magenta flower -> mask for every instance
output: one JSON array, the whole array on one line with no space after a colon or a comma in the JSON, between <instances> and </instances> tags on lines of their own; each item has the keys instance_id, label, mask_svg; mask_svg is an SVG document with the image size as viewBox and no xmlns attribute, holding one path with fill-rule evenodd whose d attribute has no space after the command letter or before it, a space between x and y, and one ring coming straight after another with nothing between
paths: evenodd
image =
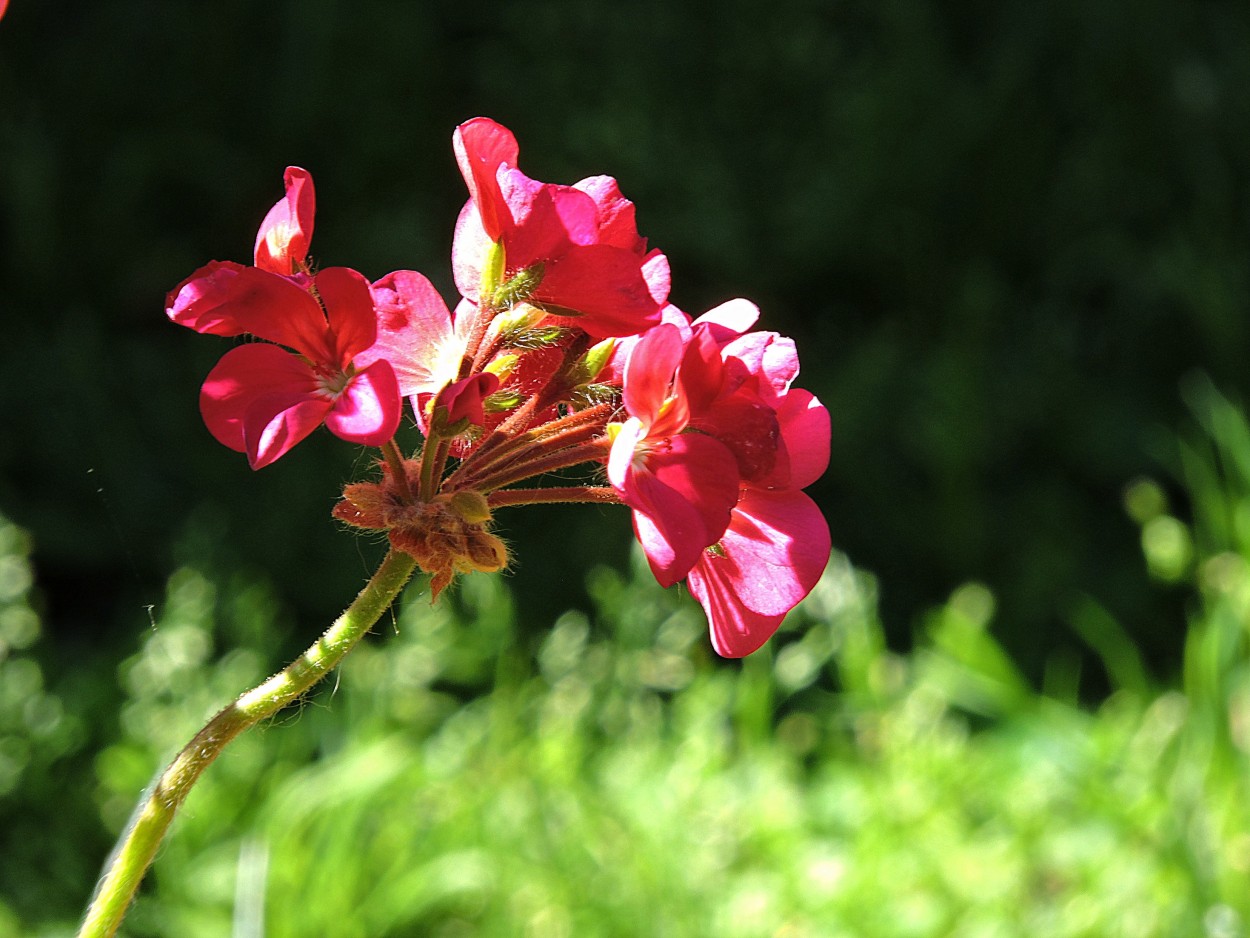
<instances>
[{"instance_id":1,"label":"magenta flower","mask_svg":"<svg viewBox=\"0 0 1250 938\"><path fill-rule=\"evenodd\" d=\"M255 268L243 268L231 278L232 298L210 331L220 334L250 334L277 344L250 343L230 349L210 372L201 390L200 411L211 434L226 447L246 453L253 470L271 464L323 423L332 433L350 442L377 447L393 437L401 416L399 387L389 361L380 360L358 369L353 360L374 344L376 321L368 282L358 273L346 268L328 268L309 281L315 294L284 278ZM196 285L193 281L175 296L173 307L178 307L178 297ZM175 310L170 318L182 323Z\"/></svg>"},{"instance_id":2,"label":"magenta flower","mask_svg":"<svg viewBox=\"0 0 1250 938\"><path fill-rule=\"evenodd\" d=\"M827 411L811 393L790 387L799 370L793 342L773 333L747 332L759 315L753 304L739 299L718 307L682 329L680 323L659 325L633 344L624 369L624 403L629 419L617 427L608 463L609 480L632 510L636 534L658 579L665 587L684 577L708 616L714 647L725 657L750 654L772 635L788 611L812 589L828 561L830 546L829 530L817 506L799 490L817 479L828 464L830 427Z\"/></svg>"},{"instance_id":3,"label":"magenta flower","mask_svg":"<svg viewBox=\"0 0 1250 938\"><path fill-rule=\"evenodd\" d=\"M831 551L828 525L803 489L822 474L829 461L830 415L812 393L793 387L800 365L791 339L754 328L760 311L745 299L725 303L694 320L668 302L669 263L638 234L634 207L611 177L597 175L568 186L538 182L520 172L514 135L493 121L478 117L457 127L452 144L470 197L456 222L452 270L462 298L453 312L424 275L401 269L371 284L353 270L335 267L315 274L307 261L316 212L314 183L305 169L287 167L282 198L267 213L254 242L253 265L213 261L171 292L166 311L172 320L200 332L265 340L237 346L213 368L201 391L201 414L214 438L247 456L254 469L270 464L323 423L344 440L383 447L383 479L349 486L334 516L357 527L381 532L433 574L436 593L461 572L503 568L508 551L489 530L495 508L542 502L624 503L652 571L666 588L683 579L707 613L713 644L722 656L748 655L766 641L820 577ZM408 459L393 442L406 396L426 443ZM575 467L604 465L609 484L570 485ZM558 485L530 484L545 475Z\"/></svg>"},{"instance_id":4,"label":"magenta flower","mask_svg":"<svg viewBox=\"0 0 1250 938\"><path fill-rule=\"evenodd\" d=\"M530 281L525 298L555 315L571 317L576 325L595 338L632 335L658 323L669 288L668 260L658 251L649 251L634 222L634 205L621 195L614 179L604 176L585 179L571 187L534 181L517 169L518 146L510 131L489 119L477 118L458 126L452 142L471 197L457 221L453 250L454 279L463 296L480 303L484 269L495 243L502 247L505 261L501 280L492 289L520 275Z\"/></svg>"},{"instance_id":5,"label":"magenta flower","mask_svg":"<svg viewBox=\"0 0 1250 938\"><path fill-rule=\"evenodd\" d=\"M209 431L222 444L247 455L253 470L270 464L323 423L335 434L351 442L378 446L390 439L398 426L401 411L398 384L390 363L375 356L365 360L377 337L377 320L369 284L358 272L345 268L330 268L313 277L308 271L306 258L313 229L315 195L311 175L296 166L285 172L285 197L270 209L260 227L254 249L255 268L231 262L212 262L191 275L168 296L166 312L171 320L199 332L225 336L251 335L277 344L246 344L230 350L211 371L201 390L200 409Z\"/></svg>"}]
</instances>

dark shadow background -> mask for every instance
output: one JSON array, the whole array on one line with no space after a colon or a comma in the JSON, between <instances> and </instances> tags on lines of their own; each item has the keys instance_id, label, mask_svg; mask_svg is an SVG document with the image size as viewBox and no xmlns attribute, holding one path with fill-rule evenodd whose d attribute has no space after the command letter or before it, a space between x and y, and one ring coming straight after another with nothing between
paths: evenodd
<instances>
[{"instance_id":1,"label":"dark shadow background","mask_svg":"<svg viewBox=\"0 0 1250 938\"><path fill-rule=\"evenodd\" d=\"M1136 474L1165 472L1158 459L1183 416L1177 381L1199 367L1235 397L1247 391L1250 137L1250 18L1243 3L929 2L922 0L782 0L772 3L440 2L13 2L0 28L0 308L4 323L0 509L32 532L54 656L119 659L133 647L177 564L209 553L217 569L266 570L287 606L298 647L353 595L379 546L342 533L327 516L340 484L365 472L365 456L323 433L260 474L210 439L195 411L199 382L229 344L171 326L162 315L164 293L209 258L248 260L258 220L279 195L286 164L309 167L318 183L317 261L356 267L374 279L399 266L423 270L452 298L448 255L454 218L466 195L449 147L455 124L483 113L515 131L528 174L559 183L609 172L638 205L640 229L672 259L675 303L693 313L740 294L762 306L764 326L796 337L805 369L799 383L820 395L833 416L833 464L812 492L829 516L835 544L879 577L888 629L904 645L920 612L969 577L984 580L999 597L998 633L1032 676L1057 648L1080 644L1065 622L1074 598L1088 592L1124 622L1164 678L1182 641L1173 598L1148 581L1120 492ZM500 515L519 560L511 578L535 632L571 603L589 563L622 561L630 540L625 512L576 507Z\"/></svg>"}]
</instances>

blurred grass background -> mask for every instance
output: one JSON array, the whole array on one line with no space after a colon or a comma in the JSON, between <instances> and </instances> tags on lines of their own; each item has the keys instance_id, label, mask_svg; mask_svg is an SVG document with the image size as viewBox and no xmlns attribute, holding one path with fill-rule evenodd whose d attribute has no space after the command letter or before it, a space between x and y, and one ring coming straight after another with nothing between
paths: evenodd
<instances>
[{"instance_id":1,"label":"blurred grass background","mask_svg":"<svg viewBox=\"0 0 1250 938\"><path fill-rule=\"evenodd\" d=\"M765 656L739 664L715 661L688 598L658 593L632 557L625 513L575 506L501 517L518 562L504 580L472 579L438 610L411 596L388 633L349 662L336 689L235 744L193 797L133 918L134 935L303 934L529 934L1242 935L1250 838L1242 811L1250 686L1244 677L1250 448L1239 404L1249 392L1250 11L1242 3L927 2L920 0L604 4L598 0L511 0L485 7L439 2L14 3L0 26L0 360L10 393L0 434L0 513L6 517L0 650L0 935L65 933L138 789L209 712L300 650L358 588L380 545L345 535L327 517L339 486L367 470L363 455L322 434L260 474L211 441L195 413L197 387L226 345L171 327L160 313L164 292L209 258L245 260L287 163L308 166L319 184L316 260L380 274L413 266L451 293L447 250L464 191L449 148L452 127L481 112L514 129L528 173L558 182L609 172L638 204L640 229L673 261L674 301L694 314L736 294L758 301L768 327L798 340L805 385L830 406L834 437L830 472L813 490L846 557Z\"/></svg>"},{"instance_id":2,"label":"blurred grass background","mask_svg":"<svg viewBox=\"0 0 1250 938\"><path fill-rule=\"evenodd\" d=\"M298 709L236 740L192 793L125 929L130 936L622 935L723 936L1241 936L1250 920L1250 656L1250 426L1208 383L1189 390L1198 418L1178 451L1198 515L1190 525L1173 516L1157 483L1141 478L1127 492L1150 569L1186 592L1188 611L1182 679L1174 686L1149 678L1123 628L1090 598L1078 617L1114 691L1095 708L1080 704L1075 662L1056 660L1041 691L1033 688L995 640L996 595L981 582L964 583L928 614L910 655L887 650L873 579L836 554L819 586L767 650L730 669L713 660L698 607L673 591L660 591L638 554L627 570L597 565L585 577L593 608L564 612L537 641L526 640L507 580L475 574L436 607L414 587L391 621ZM41 621L32 608L28 537L6 522L0 533L0 936L69 936L108 833L119 832L149 776L233 692L266 676L277 631L272 588L189 562L171 576L154 626L118 670L119 684L50 684L40 664Z\"/></svg>"}]
</instances>

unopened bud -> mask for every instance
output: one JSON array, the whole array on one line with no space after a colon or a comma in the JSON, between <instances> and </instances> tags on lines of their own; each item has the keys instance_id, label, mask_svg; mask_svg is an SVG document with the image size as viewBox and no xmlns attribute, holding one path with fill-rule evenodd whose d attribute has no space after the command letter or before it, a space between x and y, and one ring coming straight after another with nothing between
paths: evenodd
<instances>
[{"instance_id":1,"label":"unopened bud","mask_svg":"<svg viewBox=\"0 0 1250 938\"><path fill-rule=\"evenodd\" d=\"M483 371L498 376L500 385L506 383L513 373L519 360L520 356L514 353L509 353L498 356L485 366Z\"/></svg>"},{"instance_id":2,"label":"unopened bud","mask_svg":"<svg viewBox=\"0 0 1250 938\"><path fill-rule=\"evenodd\" d=\"M483 303L492 298L502 281L506 268L506 259L505 250L502 242L492 242L487 251L486 257L482 266L480 288L479 295Z\"/></svg>"},{"instance_id":3,"label":"unopened bud","mask_svg":"<svg viewBox=\"0 0 1250 938\"><path fill-rule=\"evenodd\" d=\"M491 305L498 310L509 309L518 303L529 298L538 287L544 275L544 266L541 261L514 274L512 278L498 286L491 295Z\"/></svg>"},{"instance_id":4,"label":"unopened bud","mask_svg":"<svg viewBox=\"0 0 1250 938\"><path fill-rule=\"evenodd\" d=\"M545 310L526 303L518 303L510 309L496 317L492 322L492 329L498 333L501 343L505 345L513 345L519 335L536 325L546 314Z\"/></svg>"},{"instance_id":5,"label":"unopened bud","mask_svg":"<svg viewBox=\"0 0 1250 938\"><path fill-rule=\"evenodd\" d=\"M594 381L606 365L615 347L616 342L615 338L607 338L590 348L577 365L578 384L583 384Z\"/></svg>"},{"instance_id":6,"label":"unopened bud","mask_svg":"<svg viewBox=\"0 0 1250 938\"><path fill-rule=\"evenodd\" d=\"M507 566L508 558L507 550L503 541L496 536L483 531L470 539L468 547L468 561L475 570L486 573L492 573L503 569Z\"/></svg>"},{"instance_id":7,"label":"unopened bud","mask_svg":"<svg viewBox=\"0 0 1250 938\"><path fill-rule=\"evenodd\" d=\"M525 400L525 396L519 391L514 389L509 389L492 394L483 400L483 413L502 413L517 408Z\"/></svg>"},{"instance_id":8,"label":"unopened bud","mask_svg":"<svg viewBox=\"0 0 1250 938\"><path fill-rule=\"evenodd\" d=\"M472 524L480 524L490 520L492 516L486 496L475 490L466 489L455 492L450 499L450 504L452 508L461 519Z\"/></svg>"}]
</instances>

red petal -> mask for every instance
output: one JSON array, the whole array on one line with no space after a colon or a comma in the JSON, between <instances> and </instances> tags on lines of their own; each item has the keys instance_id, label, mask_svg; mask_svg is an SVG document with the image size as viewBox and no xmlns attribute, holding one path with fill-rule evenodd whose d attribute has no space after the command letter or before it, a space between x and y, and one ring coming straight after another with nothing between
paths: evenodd
<instances>
[{"instance_id":1,"label":"red petal","mask_svg":"<svg viewBox=\"0 0 1250 938\"><path fill-rule=\"evenodd\" d=\"M284 179L286 194L268 212L259 229L254 250L255 267L286 276L296 273L306 258L312 234L315 209L315 192L311 176L305 169L292 166L286 169Z\"/></svg>"},{"instance_id":2,"label":"red petal","mask_svg":"<svg viewBox=\"0 0 1250 938\"><path fill-rule=\"evenodd\" d=\"M763 403L754 395L741 392L719 400L691 423L699 430L709 434L725 444L733 453L738 471L743 482L763 487L799 488L790 484L791 474L786 450L783 445L779 420L773 408Z\"/></svg>"},{"instance_id":3,"label":"red petal","mask_svg":"<svg viewBox=\"0 0 1250 938\"><path fill-rule=\"evenodd\" d=\"M355 375L346 388L335 400L325 420L327 428L342 439L367 446L380 446L393 437L399 425L402 409L402 400L394 371L388 361L380 360Z\"/></svg>"},{"instance_id":4,"label":"red petal","mask_svg":"<svg viewBox=\"0 0 1250 938\"><path fill-rule=\"evenodd\" d=\"M210 373L201 390L200 407L206 425L216 439L231 449L247 453L252 469L258 469L274 461L314 430L322 421L332 405L332 401L321 392L317 378L305 361L276 346L250 343L228 351Z\"/></svg>"},{"instance_id":5,"label":"red petal","mask_svg":"<svg viewBox=\"0 0 1250 938\"><path fill-rule=\"evenodd\" d=\"M601 175L584 179L574 184L574 188L587 193L595 202L598 214L598 243L611 245L641 254L646 252L646 241L637 232L634 203L622 196L617 182L613 177Z\"/></svg>"},{"instance_id":6,"label":"red petal","mask_svg":"<svg viewBox=\"0 0 1250 938\"><path fill-rule=\"evenodd\" d=\"M831 545L828 527L816 504L801 492L770 493L748 489L734 511L728 528L720 540L721 555L705 552L689 574L688 586L708 616L712 640L717 653L727 657L741 657L758 649L773 633L786 614L813 589L828 562Z\"/></svg>"},{"instance_id":7,"label":"red petal","mask_svg":"<svg viewBox=\"0 0 1250 938\"><path fill-rule=\"evenodd\" d=\"M235 317L241 296L247 292L237 282L238 275L249 268L237 263L214 261L198 269L170 292L166 299L166 314L172 321L201 333L228 336L237 336L247 331Z\"/></svg>"},{"instance_id":8,"label":"red petal","mask_svg":"<svg viewBox=\"0 0 1250 938\"><path fill-rule=\"evenodd\" d=\"M663 449L654 449L645 456L645 468L632 468L620 490L623 501L634 509L635 530L659 582L667 587L686 575L705 549L715 543L725 531L739 490L738 476L731 453L715 439L694 434L686 434L665 442Z\"/></svg>"},{"instance_id":9,"label":"red petal","mask_svg":"<svg viewBox=\"0 0 1250 938\"><path fill-rule=\"evenodd\" d=\"M448 411L447 421L451 425L465 418L472 424L480 426L485 422L483 400L499 388L499 376L488 372L483 372L446 386L436 395L434 407L446 407Z\"/></svg>"},{"instance_id":10,"label":"red petal","mask_svg":"<svg viewBox=\"0 0 1250 938\"><path fill-rule=\"evenodd\" d=\"M598 239L598 212L592 198L585 193L570 187L539 182L514 169L500 170L499 177L500 190L506 203L511 223L503 238L506 249L507 270L513 271L528 267L536 261L559 257L573 247L595 244Z\"/></svg>"},{"instance_id":11,"label":"red petal","mask_svg":"<svg viewBox=\"0 0 1250 938\"><path fill-rule=\"evenodd\" d=\"M370 284L362 274L349 268L337 267L326 269L317 274L313 283L324 307L333 346L333 357L321 362L339 369L345 369L355 357L373 345L377 334L377 319Z\"/></svg>"},{"instance_id":12,"label":"red petal","mask_svg":"<svg viewBox=\"0 0 1250 938\"><path fill-rule=\"evenodd\" d=\"M629 415L639 418L648 428L657 421L662 406L671 393L673 376L683 352L680 331L673 325L665 323L650 330L635 344L625 368L623 379L623 402ZM674 426L674 432L682 430L684 426Z\"/></svg>"},{"instance_id":13,"label":"red petal","mask_svg":"<svg viewBox=\"0 0 1250 938\"><path fill-rule=\"evenodd\" d=\"M830 418L827 410L813 394L801 389L791 389L785 396L777 410L777 416L785 449L789 459L789 487L798 490L815 482L827 469L830 456Z\"/></svg>"},{"instance_id":14,"label":"red petal","mask_svg":"<svg viewBox=\"0 0 1250 938\"><path fill-rule=\"evenodd\" d=\"M507 210L497 182L497 171L501 165L516 167L519 150L515 137L506 128L491 120L479 117L461 124L453 134L453 147L460 170L468 188L472 201L478 206L486 232L492 241L499 240L508 220Z\"/></svg>"},{"instance_id":15,"label":"red petal","mask_svg":"<svg viewBox=\"0 0 1250 938\"><path fill-rule=\"evenodd\" d=\"M215 262L202 268L181 284L167 299L167 314L174 321L200 332L228 336L249 334L292 348L318 362L329 363L334 357L324 314L312 296L292 280L260 269L227 262Z\"/></svg>"},{"instance_id":16,"label":"red petal","mask_svg":"<svg viewBox=\"0 0 1250 938\"><path fill-rule=\"evenodd\" d=\"M546 264L544 276L534 295L534 300L568 308L581 314L576 320L576 324L596 339L635 334L661 322L661 304L652 293L655 283L648 281L642 257L632 252L608 245L571 246L566 253Z\"/></svg>"}]
</instances>

